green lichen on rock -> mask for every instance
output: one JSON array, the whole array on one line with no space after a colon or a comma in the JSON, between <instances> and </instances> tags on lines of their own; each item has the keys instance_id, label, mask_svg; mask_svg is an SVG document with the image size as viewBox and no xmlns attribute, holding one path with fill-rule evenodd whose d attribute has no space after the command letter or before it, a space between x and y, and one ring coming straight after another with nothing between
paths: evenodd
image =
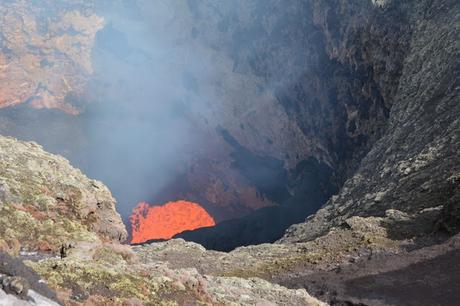
<instances>
[{"instance_id":1,"label":"green lichen on rock","mask_svg":"<svg viewBox=\"0 0 460 306\"><path fill-rule=\"evenodd\" d=\"M295 273L297 271L328 269L342 263L350 258L357 257L362 253L379 252L383 249L387 252L397 252L400 246L411 243L405 240L397 241L390 238L391 232L389 228L393 227L397 213L393 211L388 217L353 217L348 219L340 226L333 228L327 234L312 241L294 244L266 244L236 248L233 252L226 253L206 250L199 245L179 239L149 245L137 246L133 248L141 262L162 261L169 262L171 266L183 268L195 268L205 274L223 277L236 277L248 279L256 277L271 281L275 276Z\"/></svg>"},{"instance_id":2,"label":"green lichen on rock","mask_svg":"<svg viewBox=\"0 0 460 306\"><path fill-rule=\"evenodd\" d=\"M71 290L69 300L82 302L90 296L98 296L115 305L121 304L126 300L132 298L136 298L149 305L173 305L171 301L161 299L160 294L169 293L173 290L168 281L160 282L156 279L151 278L147 275L143 276L139 273L133 271L129 271L128 267L112 266L103 263L90 260L82 260L75 257L71 257L63 260L59 259L50 259L37 262L27 262L34 270L46 280L50 286L58 291L66 290Z\"/></svg>"},{"instance_id":3,"label":"green lichen on rock","mask_svg":"<svg viewBox=\"0 0 460 306\"><path fill-rule=\"evenodd\" d=\"M22 207L4 204L0 208L0 237L9 241L15 240L20 244L22 249L26 250L57 251L64 244L75 241L81 241L94 242L99 240L98 236L93 232L89 231L87 227L75 221L59 215L55 216L55 220L51 219L42 220L36 217L31 213L21 209ZM15 256L19 250L8 252Z\"/></svg>"},{"instance_id":4,"label":"green lichen on rock","mask_svg":"<svg viewBox=\"0 0 460 306\"><path fill-rule=\"evenodd\" d=\"M25 262L38 273L48 284L63 296L62 300L66 303L71 304L77 302L87 303L91 301L98 305L121 305L129 299L133 298L145 305L280 305L289 300L291 305L324 305L319 301L312 297L303 289L290 289L267 281L260 278L225 277L201 273L195 267L185 268L174 267L173 262L168 262L152 260L141 260L127 256L123 256L123 250L116 244L107 244L92 252L93 258L83 259L80 252L71 253L65 259L50 258L35 262ZM216 266L213 258L209 258L209 266ZM131 250L127 245L125 251Z\"/></svg>"},{"instance_id":5,"label":"green lichen on rock","mask_svg":"<svg viewBox=\"0 0 460 306\"><path fill-rule=\"evenodd\" d=\"M115 208L115 201L107 187L99 182L88 178L77 169L72 167L65 158L45 152L37 143L19 141L15 139L0 136L0 237L8 244L6 240L17 241L23 249L36 250L57 251L61 245L80 241L93 242L99 240L124 240L127 234L120 217ZM13 250L5 249L14 254L17 250Z\"/></svg>"}]
</instances>

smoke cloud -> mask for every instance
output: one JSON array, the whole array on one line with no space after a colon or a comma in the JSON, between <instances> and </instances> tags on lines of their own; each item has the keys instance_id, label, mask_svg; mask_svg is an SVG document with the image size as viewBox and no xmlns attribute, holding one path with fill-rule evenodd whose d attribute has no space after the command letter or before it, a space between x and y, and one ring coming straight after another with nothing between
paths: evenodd
<instances>
[{"instance_id":1,"label":"smoke cloud","mask_svg":"<svg viewBox=\"0 0 460 306\"><path fill-rule=\"evenodd\" d=\"M303 1L293 0L297 5L286 5L284 1L192 1L142 0L97 1L85 9L104 18L104 27L97 33L92 52L93 73L88 80L84 98L68 96L68 101L84 111L77 117L55 110L31 110L24 106L0 111L4 123L2 132L24 139L36 140L49 150L66 156L89 176L101 180L109 186L118 201L118 209L126 221L134 207L141 201L175 200L173 191L164 196L164 190L185 174L191 172L194 165L204 160L213 165L222 161L228 171L240 171L233 187L242 185L263 186L257 193L258 201L272 201L270 205L290 196L287 186L272 186L272 182L286 181L287 171L294 170L297 164L317 151L325 152L319 144L307 137L295 120L291 120L278 99L277 92L296 82L305 70L318 60L305 43L309 25L304 17L309 11ZM232 164L232 160L215 161L221 157L230 158L228 151L242 149L233 157L250 156L248 160ZM219 208L202 202L218 221L230 217L219 213ZM228 211L250 211L244 203L236 202ZM51 18L61 10L58 9L38 18ZM61 9L70 3L63 1L58 3ZM264 173L273 174L273 177L262 177Z\"/></svg>"}]
</instances>

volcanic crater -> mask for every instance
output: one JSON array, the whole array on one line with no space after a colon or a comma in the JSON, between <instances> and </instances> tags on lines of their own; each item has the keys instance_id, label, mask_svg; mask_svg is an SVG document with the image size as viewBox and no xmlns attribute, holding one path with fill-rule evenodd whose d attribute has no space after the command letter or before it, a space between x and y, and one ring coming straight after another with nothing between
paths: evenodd
<instances>
[{"instance_id":1,"label":"volcanic crater","mask_svg":"<svg viewBox=\"0 0 460 306\"><path fill-rule=\"evenodd\" d=\"M423 1L367 0L316 0L154 1L13 0L0 2L0 163L0 304L70 305L455 305L460 298L457 288L460 241L460 102L459 63L460 3L455 0Z\"/></svg>"}]
</instances>

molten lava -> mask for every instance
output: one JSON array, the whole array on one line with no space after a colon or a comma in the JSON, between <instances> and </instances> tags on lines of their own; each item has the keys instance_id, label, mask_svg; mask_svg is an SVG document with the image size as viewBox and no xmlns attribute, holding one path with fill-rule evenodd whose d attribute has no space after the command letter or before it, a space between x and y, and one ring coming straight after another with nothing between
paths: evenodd
<instances>
[{"instance_id":1,"label":"molten lava","mask_svg":"<svg viewBox=\"0 0 460 306\"><path fill-rule=\"evenodd\" d=\"M158 239L170 239L175 235L183 231L197 229L197 228L214 226L216 221L198 204L191 202L180 200L182 201L170 202L161 206L150 206L147 202L142 202L134 209L130 219L132 231L132 243L141 243L149 240Z\"/></svg>"}]
</instances>

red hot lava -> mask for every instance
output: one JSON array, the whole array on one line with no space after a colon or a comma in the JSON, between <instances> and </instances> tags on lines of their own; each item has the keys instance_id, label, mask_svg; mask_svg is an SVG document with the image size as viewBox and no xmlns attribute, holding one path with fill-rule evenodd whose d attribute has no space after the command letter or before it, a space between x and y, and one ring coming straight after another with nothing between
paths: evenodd
<instances>
[{"instance_id":1,"label":"red hot lava","mask_svg":"<svg viewBox=\"0 0 460 306\"><path fill-rule=\"evenodd\" d=\"M197 229L197 228L214 226L216 221L198 204L191 202L180 200L181 201L171 202L161 206L150 206L147 202L142 202L134 209L130 219L132 231L132 238L131 243L141 243L149 240L158 239L170 239L175 235L183 231Z\"/></svg>"}]
</instances>

